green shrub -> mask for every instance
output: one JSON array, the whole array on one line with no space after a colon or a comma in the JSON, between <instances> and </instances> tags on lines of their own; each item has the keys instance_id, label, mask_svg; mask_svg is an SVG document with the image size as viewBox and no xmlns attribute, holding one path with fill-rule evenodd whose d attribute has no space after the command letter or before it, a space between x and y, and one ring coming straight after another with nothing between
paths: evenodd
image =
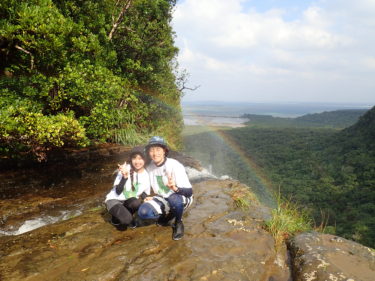
<instances>
[{"instance_id":1,"label":"green shrub","mask_svg":"<svg viewBox=\"0 0 375 281\"><path fill-rule=\"evenodd\" d=\"M84 146L88 144L88 140L85 134L85 130L74 117L72 112L62 113L55 115L43 115L42 113L34 111L24 103L20 102L0 109L0 132L1 148L3 152L9 151L13 153L22 152L35 154L39 160L45 159L45 152L53 148L68 146Z\"/></svg>"},{"instance_id":2,"label":"green shrub","mask_svg":"<svg viewBox=\"0 0 375 281\"><path fill-rule=\"evenodd\" d=\"M280 247L283 241L296 233L301 232L307 231L312 229L312 222L307 212L302 209L295 204L288 200L282 199L279 194L277 197L277 207L272 210L272 218L265 223L265 227L273 236L275 240L276 248Z\"/></svg>"},{"instance_id":3,"label":"green shrub","mask_svg":"<svg viewBox=\"0 0 375 281\"><path fill-rule=\"evenodd\" d=\"M31 153L43 160L45 151L58 147L79 146L113 141L128 144L137 144L152 134L164 135L173 146L179 143L182 122L180 104L181 94L176 85L175 68L174 61L178 50L174 45L174 36L170 22L175 1L163 0L134 0L127 6L128 1L31 0L27 1L4 0L0 4L0 39L2 48L0 50L0 104L1 108L0 149L0 157L10 157ZM121 19L115 26L113 18Z\"/></svg>"}]
</instances>

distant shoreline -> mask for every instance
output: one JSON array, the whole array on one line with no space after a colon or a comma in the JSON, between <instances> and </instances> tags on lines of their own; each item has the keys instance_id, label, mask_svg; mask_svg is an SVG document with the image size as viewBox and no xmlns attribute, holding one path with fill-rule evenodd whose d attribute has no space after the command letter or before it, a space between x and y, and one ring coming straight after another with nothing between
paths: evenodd
<instances>
[{"instance_id":1,"label":"distant shoreline","mask_svg":"<svg viewBox=\"0 0 375 281\"><path fill-rule=\"evenodd\" d=\"M215 102L182 102L182 111L184 118L193 115L193 116L214 117L218 116L228 118L238 117L238 118L244 114L269 115L275 117L294 118L309 114L340 110L348 110L369 109L373 106L362 104L345 104L313 103L257 103Z\"/></svg>"},{"instance_id":2,"label":"distant shoreline","mask_svg":"<svg viewBox=\"0 0 375 281\"><path fill-rule=\"evenodd\" d=\"M246 125L242 123L243 124L229 123L211 123L207 124L201 123L202 124L189 125L185 124L185 126L194 127L206 127L221 128L238 128L245 127Z\"/></svg>"}]
</instances>

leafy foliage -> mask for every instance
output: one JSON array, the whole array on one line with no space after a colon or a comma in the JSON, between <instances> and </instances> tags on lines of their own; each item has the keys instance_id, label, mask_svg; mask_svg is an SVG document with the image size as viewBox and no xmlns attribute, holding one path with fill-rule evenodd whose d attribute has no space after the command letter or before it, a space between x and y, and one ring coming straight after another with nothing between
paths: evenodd
<instances>
[{"instance_id":1,"label":"leafy foliage","mask_svg":"<svg viewBox=\"0 0 375 281\"><path fill-rule=\"evenodd\" d=\"M88 140L85 135L85 130L74 117L72 112L62 113L48 117L38 112L30 112L28 107L20 103L10 106L0 111L0 139L3 146L2 154L10 154L15 150L29 153L28 149L32 150L31 152L37 156L39 160L44 160L46 156L45 152L54 147L69 146L83 146L87 144Z\"/></svg>"},{"instance_id":2,"label":"leafy foliage","mask_svg":"<svg viewBox=\"0 0 375 281\"><path fill-rule=\"evenodd\" d=\"M178 51L174 44L174 36L170 23L174 1L162 0L149 1L143 0L98 1L80 0L67 0L63 1L41 0L23 1L5 0L0 3L0 68L1 142L0 151L9 157L29 151L41 159L46 151L58 147L81 146L103 142L114 141L130 144L140 143L149 135L157 133L167 137L173 146L179 146L179 131L182 124L180 105L180 92L176 87L175 66L175 57Z\"/></svg>"}]
</instances>

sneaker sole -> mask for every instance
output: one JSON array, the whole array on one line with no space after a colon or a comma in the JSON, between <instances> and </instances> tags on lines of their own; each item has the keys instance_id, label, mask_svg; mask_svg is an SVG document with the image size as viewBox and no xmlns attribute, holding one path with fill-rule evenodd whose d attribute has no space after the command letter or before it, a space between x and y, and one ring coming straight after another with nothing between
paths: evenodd
<instances>
[{"instance_id":1,"label":"sneaker sole","mask_svg":"<svg viewBox=\"0 0 375 281\"><path fill-rule=\"evenodd\" d=\"M172 238L174 241L177 241L183 238L184 237L179 237L175 238L176 237Z\"/></svg>"}]
</instances>

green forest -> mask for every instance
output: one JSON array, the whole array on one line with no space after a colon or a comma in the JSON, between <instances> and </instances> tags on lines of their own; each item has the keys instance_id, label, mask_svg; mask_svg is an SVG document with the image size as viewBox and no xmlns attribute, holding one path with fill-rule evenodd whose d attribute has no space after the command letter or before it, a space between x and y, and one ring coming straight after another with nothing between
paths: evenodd
<instances>
[{"instance_id":1,"label":"green forest","mask_svg":"<svg viewBox=\"0 0 375 281\"><path fill-rule=\"evenodd\" d=\"M313 218L317 226L324 224L325 231L336 234L374 248L375 242L375 106L358 119L357 123L342 130L324 128L282 127L274 126L270 123L263 127L259 126L255 127L249 126L234 129L199 133L185 136L185 151L202 160L204 165L212 164L214 173L221 175L227 174L251 186L264 202L270 202L269 196L262 186L253 169L243 158L251 159L270 181L270 193L276 193L280 190L281 195L295 202L307 209ZM325 122L320 127L324 127Z\"/></svg>"},{"instance_id":2,"label":"green forest","mask_svg":"<svg viewBox=\"0 0 375 281\"><path fill-rule=\"evenodd\" d=\"M41 161L46 160L49 151L61 148L89 146L107 142L113 142L133 145L141 142L153 134L164 135L173 147L179 147L182 121L180 104L181 92L179 84L184 82L184 75L179 75L176 60L178 50L174 44L174 33L171 27L172 12L176 1L170 0L105 0L99 1L77 0L32 0L28 1L2 0L0 7L0 158L13 158L28 157Z\"/></svg>"},{"instance_id":3,"label":"green forest","mask_svg":"<svg viewBox=\"0 0 375 281\"><path fill-rule=\"evenodd\" d=\"M143 143L152 135L162 135L167 139L172 148L181 148L181 131L183 127L180 102L186 79L185 71L179 71L176 59L178 51L175 45L171 22L176 0L104 0L100 1L78 0L1 0L0 5L0 159L19 159L23 158L46 161L49 152L57 149L86 147L107 143L119 143L130 145ZM246 127L229 130L203 132L185 137L185 150L208 165L218 174L227 174L248 184L255 190L262 201L272 205L272 193L280 189L283 196L290 198L309 210L318 225L324 222L326 231L337 234L375 248L375 108L366 112L362 110L345 110L308 115L293 119L249 114L242 116L250 119ZM260 168L270 182L271 190L266 189L264 179L260 178L254 167Z\"/></svg>"}]
</instances>

